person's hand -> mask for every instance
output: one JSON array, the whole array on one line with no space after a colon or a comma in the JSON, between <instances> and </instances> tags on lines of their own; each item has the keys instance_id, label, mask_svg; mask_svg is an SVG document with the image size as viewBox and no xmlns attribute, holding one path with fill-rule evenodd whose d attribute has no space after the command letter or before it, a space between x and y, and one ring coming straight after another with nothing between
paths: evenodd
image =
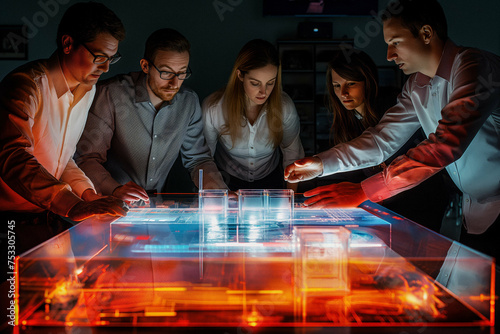
<instances>
[{"instance_id":1,"label":"person's hand","mask_svg":"<svg viewBox=\"0 0 500 334\"><path fill-rule=\"evenodd\" d=\"M368 199L362 188L360 183L341 182L341 183L318 187L304 193L304 197L312 197L303 202L308 207L317 209L324 208L355 207L356 207Z\"/></svg>"},{"instance_id":2,"label":"person's hand","mask_svg":"<svg viewBox=\"0 0 500 334\"><path fill-rule=\"evenodd\" d=\"M323 173L323 163L319 157L305 157L305 158L298 160L286 167L284 173L284 180L290 183L294 183L313 179Z\"/></svg>"},{"instance_id":3,"label":"person's hand","mask_svg":"<svg viewBox=\"0 0 500 334\"><path fill-rule=\"evenodd\" d=\"M128 207L126 203L119 199L111 196L107 196L91 201L83 201L79 202L71 208L68 214L68 218L74 221L80 221L93 216L98 215L125 216L128 211Z\"/></svg>"},{"instance_id":4,"label":"person's hand","mask_svg":"<svg viewBox=\"0 0 500 334\"><path fill-rule=\"evenodd\" d=\"M131 181L127 183L118 187L113 191L112 195L130 204L131 203L136 202L141 200L148 204L149 202L149 197L146 191L142 187Z\"/></svg>"}]
</instances>

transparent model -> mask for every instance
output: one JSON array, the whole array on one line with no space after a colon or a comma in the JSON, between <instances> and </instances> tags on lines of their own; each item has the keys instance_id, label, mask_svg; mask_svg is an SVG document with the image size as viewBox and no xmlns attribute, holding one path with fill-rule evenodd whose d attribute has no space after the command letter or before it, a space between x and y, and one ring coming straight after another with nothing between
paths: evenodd
<instances>
[{"instance_id":1,"label":"transparent model","mask_svg":"<svg viewBox=\"0 0 500 334\"><path fill-rule=\"evenodd\" d=\"M364 202L361 207L336 210L312 210L295 205L293 192L272 190L243 190L236 196L223 191L202 190L195 201L180 208L157 204L155 208L134 208L127 216L112 222L89 219L17 258L17 330L23 332L40 326L69 327L89 326L146 327L355 327L454 326L481 327L494 325L494 263L492 259L394 214L371 202Z\"/></svg>"}]
</instances>

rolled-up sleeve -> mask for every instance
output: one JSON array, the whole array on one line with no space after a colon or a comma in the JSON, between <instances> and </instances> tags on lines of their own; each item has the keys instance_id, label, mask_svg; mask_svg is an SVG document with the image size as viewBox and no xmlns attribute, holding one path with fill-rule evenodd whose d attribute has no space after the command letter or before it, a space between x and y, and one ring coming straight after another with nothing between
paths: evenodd
<instances>
[{"instance_id":1,"label":"rolled-up sleeve","mask_svg":"<svg viewBox=\"0 0 500 334\"><path fill-rule=\"evenodd\" d=\"M92 181L98 193L106 195L111 195L116 188L121 185L113 178L108 170L103 165L107 159L107 153L111 145L111 141L114 131L114 104L111 103L108 90L102 87L98 87L95 99L90 109L85 128L78 144L76 153L75 160L79 167Z\"/></svg>"},{"instance_id":2,"label":"rolled-up sleeve","mask_svg":"<svg viewBox=\"0 0 500 334\"><path fill-rule=\"evenodd\" d=\"M181 148L181 156L184 167L189 170L192 179L196 186L199 187L199 169L204 169L204 188L214 188L227 189L227 188L213 160L211 150L207 144L204 134L204 124L202 112L197 95L195 99L191 99L190 104L187 108L191 108L192 113ZM214 149L215 152L215 144Z\"/></svg>"}]
</instances>

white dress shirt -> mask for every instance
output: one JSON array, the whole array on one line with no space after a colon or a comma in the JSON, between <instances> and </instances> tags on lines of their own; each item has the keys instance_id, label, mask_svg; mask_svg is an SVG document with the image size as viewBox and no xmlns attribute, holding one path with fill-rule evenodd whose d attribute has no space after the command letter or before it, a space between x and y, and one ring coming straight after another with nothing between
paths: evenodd
<instances>
[{"instance_id":1,"label":"white dress shirt","mask_svg":"<svg viewBox=\"0 0 500 334\"><path fill-rule=\"evenodd\" d=\"M207 106L208 96L203 105L204 134L212 154L219 167L223 167L227 173L240 179L250 182L264 178L277 168L280 155L278 149L274 147L272 143L267 120L267 110L263 108L253 125L245 118L245 126L241 128L240 139L234 144L229 134L222 134L225 121L222 106L223 97L214 106ZM303 157L304 153L300 138L300 121L293 102L288 95L282 93L283 137L280 147L283 155L283 165L286 166L294 161Z\"/></svg>"},{"instance_id":2,"label":"white dress shirt","mask_svg":"<svg viewBox=\"0 0 500 334\"><path fill-rule=\"evenodd\" d=\"M79 201L82 193L93 186L91 182L77 166L72 158L86 122L88 112L95 93L95 86L80 84L72 93L69 89L61 68L58 57L55 52L49 59L32 62L15 70L2 81L2 91L0 95L0 159L2 166L0 177L0 211L38 212L49 210L66 217L71 208Z\"/></svg>"},{"instance_id":3,"label":"white dress shirt","mask_svg":"<svg viewBox=\"0 0 500 334\"><path fill-rule=\"evenodd\" d=\"M381 163L397 150L417 128L422 127L427 137L422 143L394 161L382 172L362 182L362 188L371 201L380 201L415 186L445 167L464 197L463 210L468 233L481 234L493 223L500 213L500 57L477 49L458 47L448 39L436 75L430 78L420 73L413 74L406 83L396 105L388 110L377 126L367 129L362 135L351 142L339 145L318 155L323 161L325 175L367 167Z\"/></svg>"}]
</instances>

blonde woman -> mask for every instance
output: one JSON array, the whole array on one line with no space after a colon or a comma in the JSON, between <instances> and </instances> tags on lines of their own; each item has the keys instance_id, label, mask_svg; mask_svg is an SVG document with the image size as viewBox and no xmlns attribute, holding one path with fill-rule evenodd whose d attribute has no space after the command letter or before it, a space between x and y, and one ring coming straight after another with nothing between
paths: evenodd
<instances>
[{"instance_id":1,"label":"blonde woman","mask_svg":"<svg viewBox=\"0 0 500 334\"><path fill-rule=\"evenodd\" d=\"M292 100L281 90L281 72L279 56L275 47L267 41L256 39L243 46L238 55L226 87L210 95L203 103L204 125L204 133L215 161L229 188L234 191L240 189L273 189L284 188L283 167L304 156L303 148L299 137L300 125L299 118Z\"/></svg>"}]
</instances>

